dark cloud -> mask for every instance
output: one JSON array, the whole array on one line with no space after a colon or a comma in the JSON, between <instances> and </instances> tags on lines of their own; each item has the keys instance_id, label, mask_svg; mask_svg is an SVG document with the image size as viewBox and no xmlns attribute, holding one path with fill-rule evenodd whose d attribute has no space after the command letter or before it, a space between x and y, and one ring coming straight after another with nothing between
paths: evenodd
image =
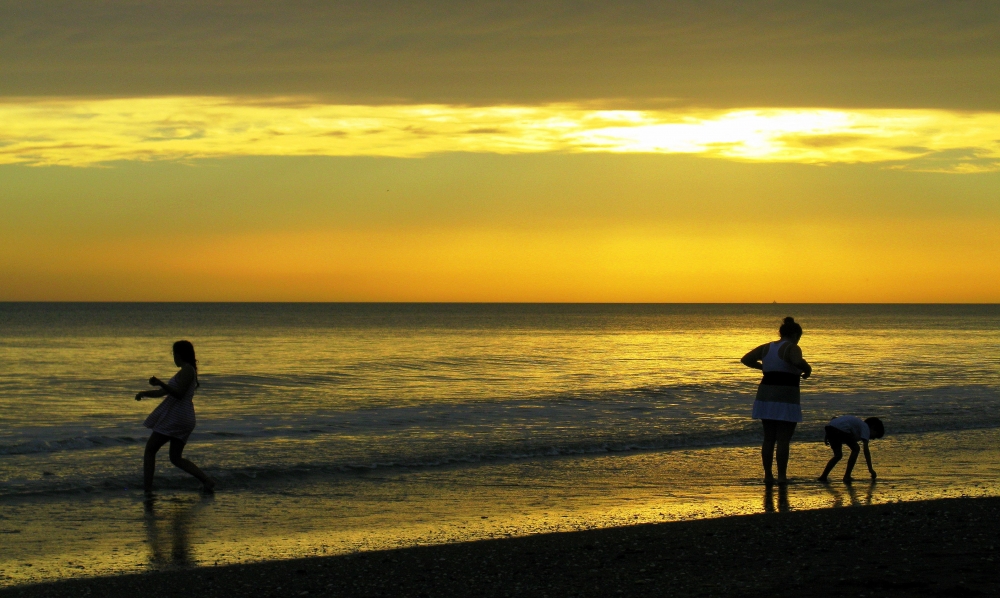
<instances>
[{"instance_id":1,"label":"dark cloud","mask_svg":"<svg viewBox=\"0 0 1000 598\"><path fill-rule=\"evenodd\" d=\"M826 135L792 135L784 137L781 140L788 145L813 148L825 148L849 146L855 144L866 141L867 137L863 135L849 134L828 134Z\"/></svg>"},{"instance_id":2,"label":"dark cloud","mask_svg":"<svg viewBox=\"0 0 1000 598\"><path fill-rule=\"evenodd\" d=\"M151 95L158 94L317 95L333 101L378 102L527 103L610 99L638 106L669 103L721 106L929 107L1000 110L1000 4L981 0L945 1L742 2L738 1L617 2L313 1L152 1L4 0L0 20L0 95Z\"/></svg>"}]
</instances>

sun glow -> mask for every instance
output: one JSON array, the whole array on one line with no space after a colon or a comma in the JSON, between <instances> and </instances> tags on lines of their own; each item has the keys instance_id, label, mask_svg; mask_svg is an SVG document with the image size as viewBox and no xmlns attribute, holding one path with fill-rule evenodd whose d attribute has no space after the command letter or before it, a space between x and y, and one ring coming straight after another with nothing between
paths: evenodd
<instances>
[{"instance_id":1,"label":"sun glow","mask_svg":"<svg viewBox=\"0 0 1000 598\"><path fill-rule=\"evenodd\" d=\"M25 100L0 103L0 164L89 166L123 160L179 160L241 156L377 156L409 158L452 152L512 154L570 152L694 154L729 160L818 164L847 163L882 163L891 168L953 172L1000 171L1000 113L965 113L937 110L754 109L737 110L595 110L568 104L476 107L448 105L338 105L293 98L157 97L131 99Z\"/></svg>"}]
</instances>

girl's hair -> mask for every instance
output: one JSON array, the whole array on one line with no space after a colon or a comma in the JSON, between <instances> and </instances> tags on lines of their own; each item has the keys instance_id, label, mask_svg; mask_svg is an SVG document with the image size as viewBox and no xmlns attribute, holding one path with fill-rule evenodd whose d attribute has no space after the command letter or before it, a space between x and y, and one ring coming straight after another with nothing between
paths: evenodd
<instances>
[{"instance_id":1,"label":"girl's hair","mask_svg":"<svg viewBox=\"0 0 1000 598\"><path fill-rule=\"evenodd\" d=\"M180 361L186 363L197 369L197 362L194 349L192 343L186 340L178 340L173 345L173 355Z\"/></svg>"},{"instance_id":2,"label":"girl's hair","mask_svg":"<svg viewBox=\"0 0 1000 598\"><path fill-rule=\"evenodd\" d=\"M871 439L883 438L885 431L883 422L879 418L871 417L864 420L864 421L869 427Z\"/></svg>"},{"instance_id":3,"label":"girl's hair","mask_svg":"<svg viewBox=\"0 0 1000 598\"><path fill-rule=\"evenodd\" d=\"M779 329L779 333L780 337L785 338L801 337L803 332L801 326L797 323L796 323L792 317L786 317Z\"/></svg>"}]
</instances>

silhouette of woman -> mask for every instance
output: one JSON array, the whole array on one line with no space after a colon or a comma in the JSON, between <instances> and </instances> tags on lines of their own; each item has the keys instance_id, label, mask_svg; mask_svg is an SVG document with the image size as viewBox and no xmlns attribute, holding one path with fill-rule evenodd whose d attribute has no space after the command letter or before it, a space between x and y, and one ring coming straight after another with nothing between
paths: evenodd
<instances>
[{"instance_id":1,"label":"silhouette of woman","mask_svg":"<svg viewBox=\"0 0 1000 598\"><path fill-rule=\"evenodd\" d=\"M165 443L170 442L169 456L171 463L195 477L202 482L204 492L212 492L216 482L208 477L193 463L182 457L182 452L187 441L196 424L193 402L194 393L199 385L197 377L197 363L193 346L189 341L181 340L174 343L173 348L174 363L181 369L166 383L153 376L148 383L159 388L137 393L134 399L165 397L146 419L143 425L153 431L145 447L144 460L144 490L151 494L157 452Z\"/></svg>"},{"instance_id":2,"label":"silhouette of woman","mask_svg":"<svg viewBox=\"0 0 1000 598\"><path fill-rule=\"evenodd\" d=\"M802 327L791 317L786 317L779 329L780 340L764 344L748 352L741 360L745 366L763 370L763 378L758 388L752 411L752 418L761 420L764 428L764 439L761 452L766 484L774 483L772 468L775 444L777 444L778 484L787 483L786 471L789 454L789 444L797 423L802 421L799 381L810 376L812 367L803 359L801 350L797 345L802 335Z\"/></svg>"}]
</instances>

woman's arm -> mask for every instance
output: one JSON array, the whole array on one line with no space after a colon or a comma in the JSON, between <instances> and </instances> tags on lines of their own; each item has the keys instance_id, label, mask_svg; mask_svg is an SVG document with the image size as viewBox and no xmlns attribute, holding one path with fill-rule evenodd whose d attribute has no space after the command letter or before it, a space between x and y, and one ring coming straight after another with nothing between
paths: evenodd
<instances>
[{"instance_id":1,"label":"woman's arm","mask_svg":"<svg viewBox=\"0 0 1000 598\"><path fill-rule=\"evenodd\" d=\"M790 345L783 358L786 362L802 371L802 378L804 379L810 377L812 368L803 358L801 348L797 345Z\"/></svg>"},{"instance_id":2,"label":"woman's arm","mask_svg":"<svg viewBox=\"0 0 1000 598\"><path fill-rule=\"evenodd\" d=\"M741 363L747 367L762 370L763 366L762 361L768 347L768 344L764 344L750 351L741 358Z\"/></svg>"}]
</instances>

